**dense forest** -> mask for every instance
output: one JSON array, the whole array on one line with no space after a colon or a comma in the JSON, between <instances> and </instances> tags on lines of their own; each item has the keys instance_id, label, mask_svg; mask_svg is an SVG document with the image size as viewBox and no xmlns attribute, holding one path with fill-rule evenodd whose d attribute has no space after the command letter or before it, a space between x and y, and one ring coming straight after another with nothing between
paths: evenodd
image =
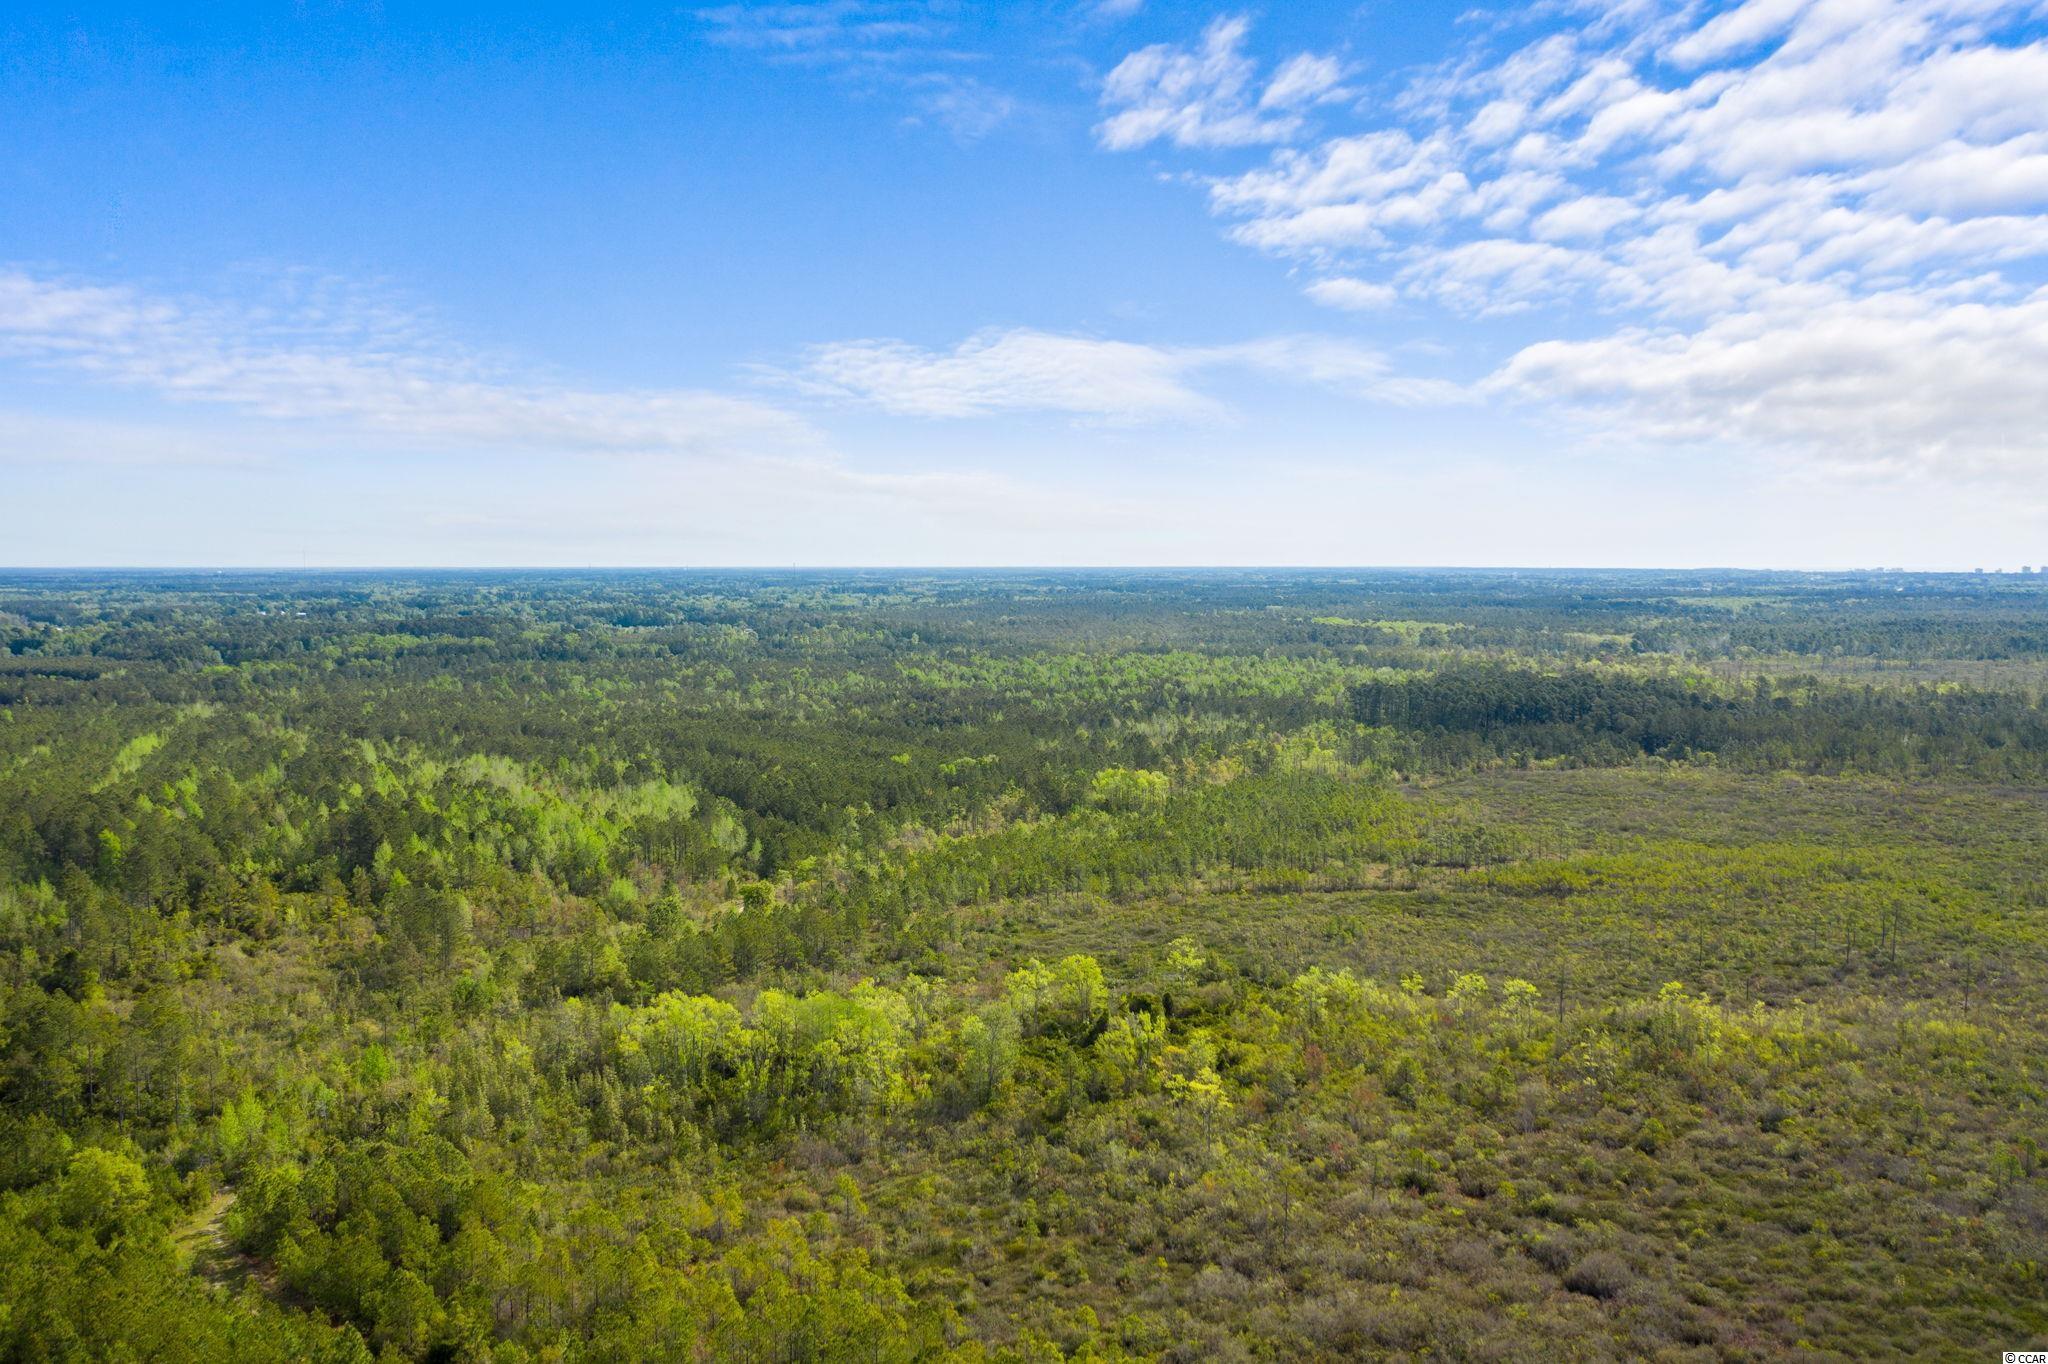
<instances>
[{"instance_id":1,"label":"dense forest","mask_svg":"<svg viewBox=\"0 0 2048 1364\"><path fill-rule=\"evenodd\" d=\"M867 1361L1969 1358L2048 1342L2048 577L2037 575L1470 572L6 573L0 598L0 1360Z\"/></svg>"}]
</instances>

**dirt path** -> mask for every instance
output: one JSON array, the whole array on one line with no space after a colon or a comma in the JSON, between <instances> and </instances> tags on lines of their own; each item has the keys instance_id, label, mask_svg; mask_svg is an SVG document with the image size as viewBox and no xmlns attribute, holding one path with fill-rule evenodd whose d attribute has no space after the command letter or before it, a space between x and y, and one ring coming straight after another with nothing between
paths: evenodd
<instances>
[{"instance_id":1,"label":"dirt path","mask_svg":"<svg viewBox=\"0 0 2048 1364\"><path fill-rule=\"evenodd\" d=\"M248 1257L235 1250L227 1241L224 1220L236 1197L232 1190L215 1193L209 1202L172 1229L172 1241L187 1264L196 1272L213 1282L236 1290L255 1280L258 1287L267 1287L260 1267Z\"/></svg>"}]
</instances>

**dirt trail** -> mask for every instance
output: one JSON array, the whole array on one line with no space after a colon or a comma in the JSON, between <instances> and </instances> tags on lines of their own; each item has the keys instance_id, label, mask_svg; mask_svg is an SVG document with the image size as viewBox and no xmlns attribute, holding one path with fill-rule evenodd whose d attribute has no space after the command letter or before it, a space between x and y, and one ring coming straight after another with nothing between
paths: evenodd
<instances>
[{"instance_id":1,"label":"dirt trail","mask_svg":"<svg viewBox=\"0 0 2048 1364\"><path fill-rule=\"evenodd\" d=\"M210 1201L172 1229L172 1242L192 1269L213 1282L232 1289L238 1289L251 1283L267 1291L269 1287L261 1266L228 1244L224 1221L236 1198L232 1191L222 1191L215 1194Z\"/></svg>"},{"instance_id":2,"label":"dirt trail","mask_svg":"<svg viewBox=\"0 0 2048 1364\"><path fill-rule=\"evenodd\" d=\"M181 1252L189 1257L195 1257L209 1247L222 1245L225 1215L236 1199L232 1191L215 1192L206 1206L196 1210L172 1228L171 1239Z\"/></svg>"}]
</instances>

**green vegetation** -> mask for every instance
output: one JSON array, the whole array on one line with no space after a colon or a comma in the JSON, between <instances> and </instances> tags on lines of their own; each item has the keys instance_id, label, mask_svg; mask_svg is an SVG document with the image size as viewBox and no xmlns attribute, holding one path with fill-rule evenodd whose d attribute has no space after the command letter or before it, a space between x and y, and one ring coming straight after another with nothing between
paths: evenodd
<instances>
[{"instance_id":1,"label":"green vegetation","mask_svg":"<svg viewBox=\"0 0 2048 1364\"><path fill-rule=\"evenodd\" d=\"M2048 593L2038 579L1835 574L1013 573L965 574L9 574L0 599L0 1359L1220 1361L1373 1358L1965 1358L2048 1343L2048 1007Z\"/></svg>"}]
</instances>

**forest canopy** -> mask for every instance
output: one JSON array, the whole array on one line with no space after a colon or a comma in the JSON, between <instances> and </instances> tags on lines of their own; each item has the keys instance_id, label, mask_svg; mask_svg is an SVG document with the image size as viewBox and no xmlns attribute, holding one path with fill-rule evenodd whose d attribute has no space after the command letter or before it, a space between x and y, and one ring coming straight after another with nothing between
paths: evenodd
<instances>
[{"instance_id":1,"label":"forest canopy","mask_svg":"<svg viewBox=\"0 0 2048 1364\"><path fill-rule=\"evenodd\" d=\"M0 593L0 1359L1213 1361L1368 1357L1921 1358L2048 1344L2042 974L2048 955L2048 584L2038 575L1297 572L903 573L10 573Z\"/></svg>"}]
</instances>

